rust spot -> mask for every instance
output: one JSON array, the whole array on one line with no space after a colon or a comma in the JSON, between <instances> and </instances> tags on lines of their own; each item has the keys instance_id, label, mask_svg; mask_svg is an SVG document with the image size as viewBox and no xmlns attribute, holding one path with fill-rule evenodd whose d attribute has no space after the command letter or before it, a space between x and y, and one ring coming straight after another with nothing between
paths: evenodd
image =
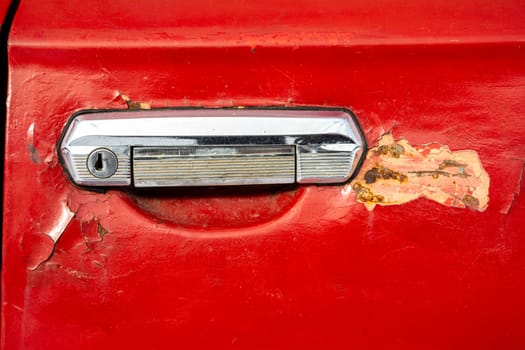
<instances>
[{"instance_id":1,"label":"rust spot","mask_svg":"<svg viewBox=\"0 0 525 350\"><path fill-rule=\"evenodd\" d=\"M468 165L466 164L457 162L456 160L446 159L439 165L439 169L442 170L443 170L449 167L464 168Z\"/></svg>"},{"instance_id":2,"label":"rust spot","mask_svg":"<svg viewBox=\"0 0 525 350\"><path fill-rule=\"evenodd\" d=\"M97 232L101 239L102 242L104 239L104 237L108 232L101 224L99 221L97 224Z\"/></svg>"},{"instance_id":3,"label":"rust spot","mask_svg":"<svg viewBox=\"0 0 525 350\"><path fill-rule=\"evenodd\" d=\"M393 143L389 145L382 145L378 147L375 151L376 155L389 155L395 158L399 158L401 154L405 153L404 152L404 148L401 144Z\"/></svg>"},{"instance_id":4,"label":"rust spot","mask_svg":"<svg viewBox=\"0 0 525 350\"><path fill-rule=\"evenodd\" d=\"M412 174L418 177L428 176L432 176L435 180L439 178L439 176L452 177L456 176L459 177L467 177L471 176L469 174L464 172L452 173L440 170L424 170L420 171L412 171L408 174Z\"/></svg>"},{"instance_id":5,"label":"rust spot","mask_svg":"<svg viewBox=\"0 0 525 350\"><path fill-rule=\"evenodd\" d=\"M376 180L381 179L387 180L389 179L396 180L400 182L403 182L407 180L407 176L405 175L382 166L376 166L365 173L364 177L366 184L370 184L376 182Z\"/></svg>"},{"instance_id":6,"label":"rust spot","mask_svg":"<svg viewBox=\"0 0 525 350\"><path fill-rule=\"evenodd\" d=\"M465 194L462 199L462 202L469 208L473 210L477 210L479 207L480 202L479 201L477 198L471 195L467 194Z\"/></svg>"},{"instance_id":7,"label":"rust spot","mask_svg":"<svg viewBox=\"0 0 525 350\"><path fill-rule=\"evenodd\" d=\"M379 203L384 201L384 197L379 195L374 195L370 189L357 183L356 182L353 186L354 191L356 191L359 200L363 201L364 202Z\"/></svg>"},{"instance_id":8,"label":"rust spot","mask_svg":"<svg viewBox=\"0 0 525 350\"><path fill-rule=\"evenodd\" d=\"M402 204L421 197L425 197L444 205L482 211L486 209L489 198L488 194L490 179L488 173L483 169L478 154L471 150L451 151L448 147L435 143L419 146L410 145L406 139L394 140L392 134L386 133L380 139L377 146L371 149L363 166L363 170L351 185L356 194L358 200L371 210L377 205L391 205Z\"/></svg>"}]
</instances>

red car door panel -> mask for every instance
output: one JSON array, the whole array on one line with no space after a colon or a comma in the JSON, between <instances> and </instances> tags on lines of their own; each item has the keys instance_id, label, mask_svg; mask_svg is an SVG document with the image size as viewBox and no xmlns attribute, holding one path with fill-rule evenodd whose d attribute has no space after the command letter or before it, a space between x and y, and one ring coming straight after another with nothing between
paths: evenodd
<instances>
[{"instance_id":1,"label":"red car door panel","mask_svg":"<svg viewBox=\"0 0 525 350\"><path fill-rule=\"evenodd\" d=\"M208 348L393 348L522 349L525 345L525 200L523 194L525 89L524 4L517 2L297 1L183 1L91 2L21 1L9 37L9 81L4 182L2 295L2 345L3 349ZM413 145L438 144L453 151L475 151L490 180L487 207L479 210L446 205L424 197L394 205L378 205L371 210L361 203L352 184L120 191L95 192L77 188L67 179L55 149L68 119L79 110L186 107L294 106L347 108L355 113L370 147L376 147L381 136L388 133Z\"/></svg>"}]
</instances>

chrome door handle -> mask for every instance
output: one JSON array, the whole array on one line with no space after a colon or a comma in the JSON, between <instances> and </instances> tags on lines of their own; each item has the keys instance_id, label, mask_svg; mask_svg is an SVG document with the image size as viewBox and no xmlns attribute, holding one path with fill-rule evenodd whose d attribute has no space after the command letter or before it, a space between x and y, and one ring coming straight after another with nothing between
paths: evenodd
<instances>
[{"instance_id":1,"label":"chrome door handle","mask_svg":"<svg viewBox=\"0 0 525 350\"><path fill-rule=\"evenodd\" d=\"M58 151L64 168L70 179L79 186L109 187L113 186L150 187L203 186L302 183L338 183L347 181L355 172L365 153L366 142L352 113L342 109L233 109L166 109L135 111L88 111L76 113L66 127L58 146Z\"/></svg>"}]
</instances>

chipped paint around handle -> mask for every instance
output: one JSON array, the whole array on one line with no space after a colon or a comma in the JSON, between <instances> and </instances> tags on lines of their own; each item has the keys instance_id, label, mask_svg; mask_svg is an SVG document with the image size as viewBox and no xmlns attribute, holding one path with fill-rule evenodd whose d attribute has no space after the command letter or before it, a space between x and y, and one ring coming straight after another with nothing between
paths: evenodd
<instances>
[{"instance_id":1,"label":"chipped paint around handle","mask_svg":"<svg viewBox=\"0 0 525 350\"><path fill-rule=\"evenodd\" d=\"M140 109L144 110L148 110L151 109L151 105L149 103L145 102L141 102L132 100L131 98L126 95L119 92L117 92L117 97L120 97L126 104L128 109L133 110Z\"/></svg>"},{"instance_id":2,"label":"chipped paint around handle","mask_svg":"<svg viewBox=\"0 0 525 350\"><path fill-rule=\"evenodd\" d=\"M461 208L469 208L473 210L483 211L488 207L490 177L483 168L477 152L470 150L451 151L448 147L435 143L424 145L410 145L408 141L404 139L394 140L392 133L386 133L380 139L377 146L369 150L361 171L358 177L349 185L356 194L358 202L362 203L371 211L377 204L382 206L403 204L421 197L425 197L443 205Z\"/></svg>"}]
</instances>

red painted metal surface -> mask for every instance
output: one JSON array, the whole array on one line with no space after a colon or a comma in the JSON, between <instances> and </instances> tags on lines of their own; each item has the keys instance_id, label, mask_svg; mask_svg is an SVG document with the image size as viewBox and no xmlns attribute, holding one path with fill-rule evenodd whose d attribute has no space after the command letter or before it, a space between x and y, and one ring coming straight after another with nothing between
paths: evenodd
<instances>
[{"instance_id":1,"label":"red painted metal surface","mask_svg":"<svg viewBox=\"0 0 525 350\"><path fill-rule=\"evenodd\" d=\"M0 28L4 27L5 25L5 21L6 17L11 1L6 1L8 0L0 2Z\"/></svg>"},{"instance_id":2,"label":"red painted metal surface","mask_svg":"<svg viewBox=\"0 0 525 350\"><path fill-rule=\"evenodd\" d=\"M11 32L9 54L10 75L5 163L2 292L2 349L209 348L424 348L521 349L525 347L525 200L523 192L525 90L524 7L523 2L463 1L459 2L353 1L268 1L264 2L166 1L61 2L57 1L21 1ZM356 114L371 146L387 129L417 145L436 141L453 149L475 149L491 179L489 209L480 212L443 206L425 199L367 211L344 186L308 186L282 189L173 191L159 194L95 193L73 188L58 163L55 146L66 120L75 111L88 108L127 108L119 93L155 107L180 106L308 105L350 107Z\"/></svg>"}]
</instances>

